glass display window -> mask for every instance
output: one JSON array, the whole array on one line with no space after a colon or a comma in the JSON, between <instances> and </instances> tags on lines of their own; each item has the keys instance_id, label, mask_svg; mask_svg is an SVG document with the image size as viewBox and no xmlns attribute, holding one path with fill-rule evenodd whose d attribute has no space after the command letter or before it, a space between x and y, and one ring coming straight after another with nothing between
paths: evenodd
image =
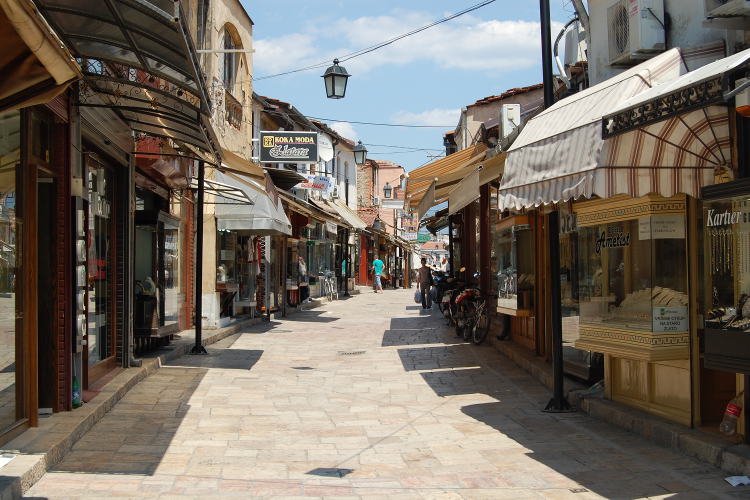
<instances>
[{"instance_id":1,"label":"glass display window","mask_svg":"<svg viewBox=\"0 0 750 500\"><path fill-rule=\"evenodd\" d=\"M649 332L683 332L688 330L688 311L687 276L685 271L687 263L684 215L652 215L641 218L582 227L578 231L578 288L581 325L594 325Z\"/></svg>"},{"instance_id":2,"label":"glass display window","mask_svg":"<svg viewBox=\"0 0 750 500\"><path fill-rule=\"evenodd\" d=\"M513 314L517 311L531 311L534 305L535 267L534 235L528 216L513 216L501 220L496 224L493 232L491 253L493 285L498 292L497 306L499 312Z\"/></svg>"},{"instance_id":3,"label":"glass display window","mask_svg":"<svg viewBox=\"0 0 750 500\"><path fill-rule=\"evenodd\" d=\"M232 231L219 231L218 238L219 239L217 261L216 278L217 284L237 283L237 259L238 237L237 233Z\"/></svg>"},{"instance_id":4,"label":"glass display window","mask_svg":"<svg viewBox=\"0 0 750 500\"><path fill-rule=\"evenodd\" d=\"M750 333L750 301L747 300L750 295L750 199L745 195L731 198L704 202L704 236L703 241L704 271L708 278L704 295L704 322L707 327L717 329L741 331Z\"/></svg>"}]
</instances>

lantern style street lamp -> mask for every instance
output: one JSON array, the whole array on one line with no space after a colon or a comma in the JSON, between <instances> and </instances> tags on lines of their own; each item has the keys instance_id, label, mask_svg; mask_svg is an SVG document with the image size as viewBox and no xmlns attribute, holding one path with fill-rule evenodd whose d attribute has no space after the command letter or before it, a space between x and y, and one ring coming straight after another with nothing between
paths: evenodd
<instances>
[{"instance_id":1,"label":"lantern style street lamp","mask_svg":"<svg viewBox=\"0 0 750 500\"><path fill-rule=\"evenodd\" d=\"M390 186L389 182L386 182L385 186L383 188L384 198L390 198L392 193L392 189L394 189Z\"/></svg>"},{"instance_id":2,"label":"lantern style street lamp","mask_svg":"<svg viewBox=\"0 0 750 500\"><path fill-rule=\"evenodd\" d=\"M372 228L375 230L381 231L385 232L385 223L380 219L379 214L376 219L373 221Z\"/></svg>"},{"instance_id":3,"label":"lantern style street lamp","mask_svg":"<svg viewBox=\"0 0 750 500\"><path fill-rule=\"evenodd\" d=\"M333 65L328 68L322 76L324 79L326 89L327 97L333 99L342 99L345 95L348 78L352 75L347 73L346 69L339 65L339 60L334 58Z\"/></svg>"},{"instance_id":4,"label":"lantern style street lamp","mask_svg":"<svg viewBox=\"0 0 750 500\"><path fill-rule=\"evenodd\" d=\"M355 159L355 163L359 165L363 165L366 161L367 157L367 150L360 140L357 145L353 149Z\"/></svg>"}]
</instances>

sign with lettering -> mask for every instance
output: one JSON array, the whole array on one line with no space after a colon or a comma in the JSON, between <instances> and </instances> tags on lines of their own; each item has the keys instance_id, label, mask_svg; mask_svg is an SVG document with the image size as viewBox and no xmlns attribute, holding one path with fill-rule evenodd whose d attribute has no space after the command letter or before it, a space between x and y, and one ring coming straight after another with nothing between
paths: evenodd
<instances>
[{"instance_id":1,"label":"sign with lettering","mask_svg":"<svg viewBox=\"0 0 750 500\"><path fill-rule=\"evenodd\" d=\"M674 307L653 307L653 332L683 332L688 331L689 327L688 322L688 307L684 306L678 306Z\"/></svg>"},{"instance_id":2,"label":"sign with lettering","mask_svg":"<svg viewBox=\"0 0 750 500\"><path fill-rule=\"evenodd\" d=\"M706 227L710 227L737 224L750 222L750 213L743 211L733 211L725 210L722 212L718 212L714 209L706 209Z\"/></svg>"},{"instance_id":3,"label":"sign with lettering","mask_svg":"<svg viewBox=\"0 0 750 500\"><path fill-rule=\"evenodd\" d=\"M291 131L260 131L260 163L317 163L318 159L318 136L317 132Z\"/></svg>"},{"instance_id":4,"label":"sign with lettering","mask_svg":"<svg viewBox=\"0 0 750 500\"><path fill-rule=\"evenodd\" d=\"M621 248L630 246L630 242L631 236L630 232L624 232L620 229L608 230L608 232L602 231L599 237L596 241L595 253L599 255L602 249L615 248Z\"/></svg>"},{"instance_id":5,"label":"sign with lettering","mask_svg":"<svg viewBox=\"0 0 750 500\"><path fill-rule=\"evenodd\" d=\"M685 223L684 216L678 215L656 215L648 217L639 218L639 240L662 239L685 239Z\"/></svg>"},{"instance_id":6,"label":"sign with lettering","mask_svg":"<svg viewBox=\"0 0 750 500\"><path fill-rule=\"evenodd\" d=\"M316 176L307 174L303 176L308 180L302 182L294 187L301 188L310 189L320 191L327 193L333 188L333 179L329 177L321 176Z\"/></svg>"}]
</instances>

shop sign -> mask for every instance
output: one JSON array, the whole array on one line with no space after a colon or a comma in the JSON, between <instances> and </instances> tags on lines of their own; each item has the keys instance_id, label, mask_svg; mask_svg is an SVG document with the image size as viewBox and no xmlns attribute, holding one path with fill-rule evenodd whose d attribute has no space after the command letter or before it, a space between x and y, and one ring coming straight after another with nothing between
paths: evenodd
<instances>
[{"instance_id":1,"label":"shop sign","mask_svg":"<svg viewBox=\"0 0 750 500\"><path fill-rule=\"evenodd\" d=\"M656 215L639 219L639 240L662 239L685 239L685 228L684 217L679 215Z\"/></svg>"},{"instance_id":2,"label":"shop sign","mask_svg":"<svg viewBox=\"0 0 750 500\"><path fill-rule=\"evenodd\" d=\"M610 230L610 232L602 231L599 238L596 241L595 251L599 255L602 249L630 247L631 234L628 232L626 233L619 229L614 230Z\"/></svg>"},{"instance_id":3,"label":"shop sign","mask_svg":"<svg viewBox=\"0 0 750 500\"><path fill-rule=\"evenodd\" d=\"M303 175L308 179L294 187L297 188L303 188L315 190L325 192L329 192L333 187L333 179L329 177L321 176L308 175Z\"/></svg>"},{"instance_id":4,"label":"shop sign","mask_svg":"<svg viewBox=\"0 0 750 500\"><path fill-rule=\"evenodd\" d=\"M326 231L330 233L336 234L338 229L337 224L332 222L326 221L325 223Z\"/></svg>"},{"instance_id":5,"label":"shop sign","mask_svg":"<svg viewBox=\"0 0 750 500\"><path fill-rule=\"evenodd\" d=\"M730 213L729 209L719 213L714 209L708 209L706 213L706 227L729 225L740 223L745 223L750 222L750 217L748 212L735 211Z\"/></svg>"},{"instance_id":6,"label":"shop sign","mask_svg":"<svg viewBox=\"0 0 750 500\"><path fill-rule=\"evenodd\" d=\"M418 234L415 232L408 232L403 234L403 238L408 241L416 241L418 238Z\"/></svg>"},{"instance_id":7,"label":"shop sign","mask_svg":"<svg viewBox=\"0 0 750 500\"><path fill-rule=\"evenodd\" d=\"M653 332L683 332L688 331L689 327L688 322L688 307L684 306L678 306L674 307L657 307L653 308Z\"/></svg>"},{"instance_id":8,"label":"shop sign","mask_svg":"<svg viewBox=\"0 0 750 500\"><path fill-rule=\"evenodd\" d=\"M565 234L575 232L577 231L577 219L576 214L572 213L565 213L561 212L559 222L559 230L561 234Z\"/></svg>"},{"instance_id":9,"label":"shop sign","mask_svg":"<svg viewBox=\"0 0 750 500\"><path fill-rule=\"evenodd\" d=\"M109 218L111 209L109 200L97 193L90 193L90 198L91 210L94 216L101 217L107 219Z\"/></svg>"},{"instance_id":10,"label":"shop sign","mask_svg":"<svg viewBox=\"0 0 750 500\"><path fill-rule=\"evenodd\" d=\"M260 163L317 163L318 159L318 134L314 132L290 131L292 132L270 131L260 131Z\"/></svg>"}]
</instances>

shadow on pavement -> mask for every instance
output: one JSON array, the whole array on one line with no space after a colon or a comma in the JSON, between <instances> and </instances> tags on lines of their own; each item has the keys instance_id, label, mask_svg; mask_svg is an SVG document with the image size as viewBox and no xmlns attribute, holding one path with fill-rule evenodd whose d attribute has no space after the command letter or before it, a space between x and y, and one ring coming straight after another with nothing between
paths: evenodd
<instances>
[{"instance_id":1,"label":"shadow on pavement","mask_svg":"<svg viewBox=\"0 0 750 500\"><path fill-rule=\"evenodd\" d=\"M282 321L301 322L314 322L327 323L339 320L339 318L335 316L327 316L325 311L299 311L294 314L284 317Z\"/></svg>"}]
</instances>

